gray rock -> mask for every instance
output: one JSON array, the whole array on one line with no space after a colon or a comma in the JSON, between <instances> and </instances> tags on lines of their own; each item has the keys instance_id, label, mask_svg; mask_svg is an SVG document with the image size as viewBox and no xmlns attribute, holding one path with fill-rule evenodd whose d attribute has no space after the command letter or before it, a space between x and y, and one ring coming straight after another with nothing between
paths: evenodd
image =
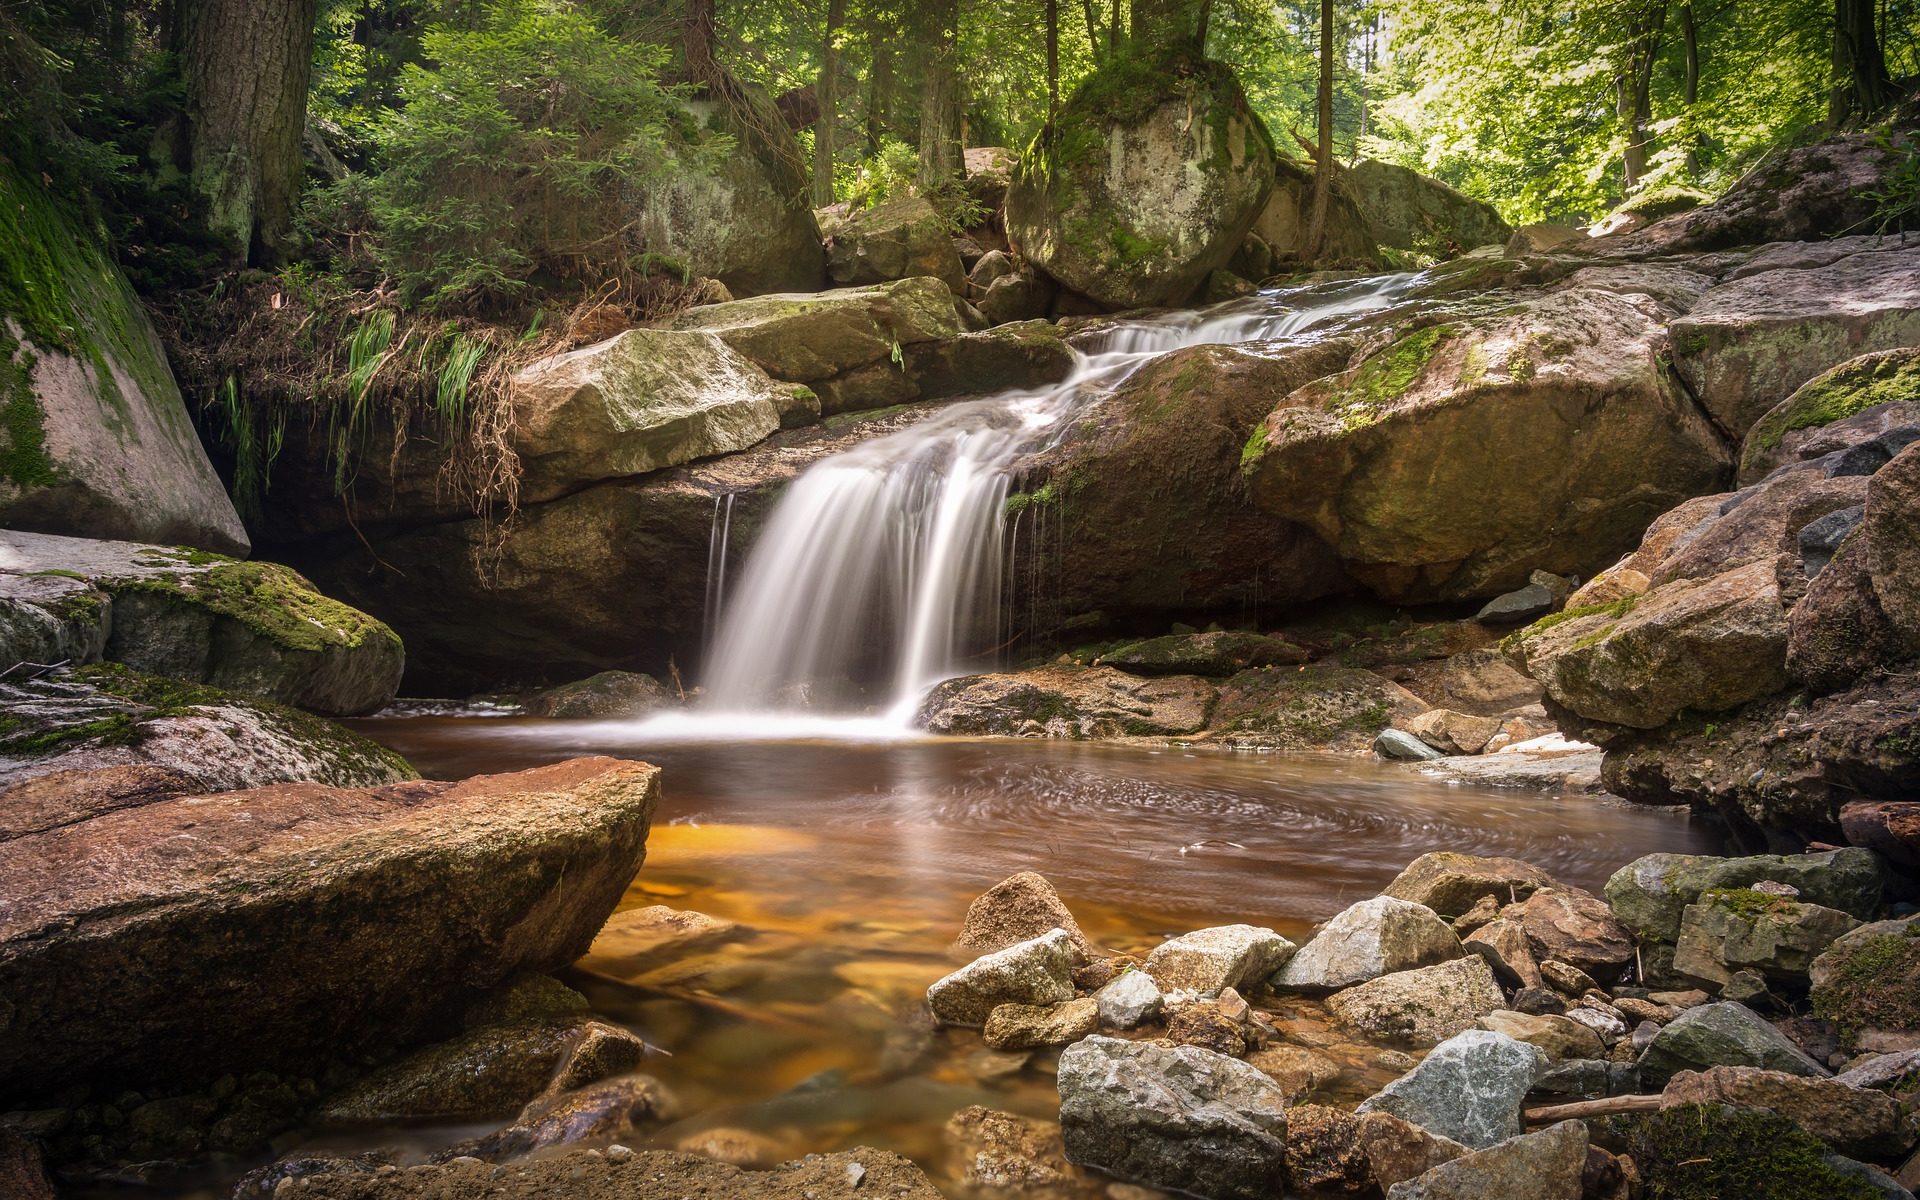
<instances>
[{"instance_id":1,"label":"gray rock","mask_svg":"<svg viewBox=\"0 0 1920 1200\"><path fill-rule=\"evenodd\" d=\"M1052 1006L1074 999L1071 974L1078 957L1071 934L1056 928L1043 935L981 957L930 985L927 994L928 1004L938 1022L953 1025L983 1025L996 1007L1005 1003Z\"/></svg>"},{"instance_id":2,"label":"gray rock","mask_svg":"<svg viewBox=\"0 0 1920 1200\"><path fill-rule=\"evenodd\" d=\"M1531 621L1552 611L1556 601L1551 589L1539 583L1530 583L1523 587L1496 597L1485 604L1475 616L1475 620L1483 624L1510 625Z\"/></svg>"},{"instance_id":3,"label":"gray rock","mask_svg":"<svg viewBox=\"0 0 1920 1200\"><path fill-rule=\"evenodd\" d=\"M1388 974L1415 969L1462 957L1461 941L1450 926L1425 906L1384 895L1354 904L1330 920L1272 977L1273 988L1309 992L1330 992Z\"/></svg>"},{"instance_id":4,"label":"gray rock","mask_svg":"<svg viewBox=\"0 0 1920 1200\"><path fill-rule=\"evenodd\" d=\"M1496 1032L1475 1029L1463 1032L1438 1045L1417 1067L1360 1104L1358 1112L1384 1111L1473 1148L1483 1149L1521 1133L1521 1103L1538 1075L1547 1067L1546 1055L1537 1048Z\"/></svg>"},{"instance_id":5,"label":"gray rock","mask_svg":"<svg viewBox=\"0 0 1920 1200\"><path fill-rule=\"evenodd\" d=\"M1518 1136L1436 1167L1416 1178L1393 1185L1386 1194L1390 1200L1581 1200L1582 1176L1587 1160L1588 1136L1585 1124L1571 1119L1530 1134Z\"/></svg>"},{"instance_id":6,"label":"gray rock","mask_svg":"<svg viewBox=\"0 0 1920 1200\"><path fill-rule=\"evenodd\" d=\"M1800 855L1764 855L1734 858L1669 854L1648 855L1621 868L1606 882L1605 895L1617 918L1642 937L1670 943L1677 939L1684 912L1706 889L1744 888L1765 880L1794 886L1802 901L1833 908L1864 920L1879 914L1884 884L1882 868L1874 853L1856 846L1839 849Z\"/></svg>"},{"instance_id":7,"label":"gray rock","mask_svg":"<svg viewBox=\"0 0 1920 1200\"><path fill-rule=\"evenodd\" d=\"M1433 966L1390 974L1333 994L1327 1002L1330 1011L1340 1023L1368 1037L1402 1040L1417 1045L1433 1045L1472 1027L1482 1017L1505 1006L1505 998L1485 960L1475 954Z\"/></svg>"},{"instance_id":8,"label":"gray rock","mask_svg":"<svg viewBox=\"0 0 1920 1200\"><path fill-rule=\"evenodd\" d=\"M1751 1009L1733 1002L1718 1002L1689 1010L1663 1028L1640 1061L1647 1083L1662 1086L1681 1070L1704 1070L1721 1065L1759 1067L1805 1076L1825 1076L1830 1073Z\"/></svg>"},{"instance_id":9,"label":"gray rock","mask_svg":"<svg viewBox=\"0 0 1920 1200\"><path fill-rule=\"evenodd\" d=\"M1064 1050L1059 1065L1060 1118L1067 1158L1078 1165L1096 1168L1125 1180L1220 1200L1262 1200L1280 1193L1283 1184L1288 1093L1263 1073L1241 1061L1195 1047L1163 1048L1151 1043L1126 1041L1095 1035Z\"/></svg>"},{"instance_id":10,"label":"gray rock","mask_svg":"<svg viewBox=\"0 0 1920 1200\"><path fill-rule=\"evenodd\" d=\"M1920 1048L1906 1051L1873 1055L1835 1076L1835 1080L1855 1087L1886 1088L1897 1084L1901 1081L1920 1074Z\"/></svg>"},{"instance_id":11,"label":"gray rock","mask_svg":"<svg viewBox=\"0 0 1920 1200\"><path fill-rule=\"evenodd\" d=\"M1095 995L1100 1023L1105 1026L1118 1029L1133 1029L1159 1013L1163 1004L1162 993L1151 976L1142 971L1128 970L1099 990Z\"/></svg>"},{"instance_id":12,"label":"gray rock","mask_svg":"<svg viewBox=\"0 0 1920 1200\"><path fill-rule=\"evenodd\" d=\"M1149 953L1144 969L1164 991L1191 990L1205 996L1216 996L1225 988L1243 988L1265 980L1295 952L1294 944L1270 929L1242 924L1201 929L1166 941Z\"/></svg>"},{"instance_id":13,"label":"gray rock","mask_svg":"<svg viewBox=\"0 0 1920 1200\"><path fill-rule=\"evenodd\" d=\"M1673 970L1706 986L1724 988L1735 975L1750 969L1772 981L1804 987L1813 960L1837 939L1862 923L1839 910L1750 891L1709 890L1685 909L1675 951Z\"/></svg>"},{"instance_id":14,"label":"gray rock","mask_svg":"<svg viewBox=\"0 0 1920 1200\"><path fill-rule=\"evenodd\" d=\"M1634 1094L1641 1088L1638 1064L1595 1060L1569 1060L1564 1062L1552 1064L1541 1073L1533 1085L1533 1091L1544 1095L1594 1097Z\"/></svg>"},{"instance_id":15,"label":"gray rock","mask_svg":"<svg viewBox=\"0 0 1920 1200\"><path fill-rule=\"evenodd\" d=\"M1398 761L1427 761L1443 757L1441 752L1412 734L1397 729L1389 728L1381 731L1375 738L1374 749L1381 757Z\"/></svg>"}]
</instances>

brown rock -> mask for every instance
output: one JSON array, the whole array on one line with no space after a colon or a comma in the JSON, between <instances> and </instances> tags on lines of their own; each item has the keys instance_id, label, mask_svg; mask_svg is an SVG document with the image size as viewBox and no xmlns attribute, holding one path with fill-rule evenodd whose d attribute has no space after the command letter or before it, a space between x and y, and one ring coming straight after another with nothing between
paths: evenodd
<instances>
[{"instance_id":1,"label":"brown rock","mask_svg":"<svg viewBox=\"0 0 1920 1200\"><path fill-rule=\"evenodd\" d=\"M1843 806L1840 812L1841 827L1849 843L1875 850L1891 862L1913 870L1920 869L1920 801L1862 801Z\"/></svg>"},{"instance_id":2,"label":"brown rock","mask_svg":"<svg viewBox=\"0 0 1920 1200\"><path fill-rule=\"evenodd\" d=\"M1605 1056L1606 1046L1594 1030L1565 1016L1549 1014L1529 1014L1508 1010L1498 1010L1481 1018L1477 1026L1534 1045L1541 1049L1551 1062L1598 1059Z\"/></svg>"},{"instance_id":3,"label":"brown rock","mask_svg":"<svg viewBox=\"0 0 1920 1200\"><path fill-rule=\"evenodd\" d=\"M1543 977L1534 955L1522 921L1517 918L1503 917L1490 922L1463 940L1463 946L1483 956L1497 976L1510 987L1544 987Z\"/></svg>"},{"instance_id":4,"label":"brown rock","mask_svg":"<svg viewBox=\"0 0 1920 1200\"><path fill-rule=\"evenodd\" d=\"M1525 903L1522 922L1538 959L1560 961L1579 968L1598 979L1613 981L1634 958L1634 943L1630 932L1616 919L1605 902L1585 893L1565 890L1539 891Z\"/></svg>"},{"instance_id":5,"label":"brown rock","mask_svg":"<svg viewBox=\"0 0 1920 1200\"><path fill-rule=\"evenodd\" d=\"M527 1105L512 1124L480 1137L453 1145L436 1156L440 1163L467 1156L494 1163L521 1157L534 1152L593 1140L604 1141L627 1137L660 1123L671 1112L672 1100L657 1081L639 1074L604 1080L573 1091L543 1095Z\"/></svg>"},{"instance_id":6,"label":"brown rock","mask_svg":"<svg viewBox=\"0 0 1920 1200\"><path fill-rule=\"evenodd\" d=\"M1915 1127L1894 1098L1883 1092L1851 1086L1833 1079L1806 1077L1752 1067L1721 1066L1702 1071L1683 1071L1673 1077L1662 1093L1662 1107L1722 1102L1742 1107L1770 1109L1833 1145L1842 1154L1872 1160L1885 1159L1912 1149L1917 1138Z\"/></svg>"},{"instance_id":7,"label":"brown rock","mask_svg":"<svg viewBox=\"0 0 1920 1200\"><path fill-rule=\"evenodd\" d=\"M1433 709L1405 721L1405 730L1446 755L1471 755L1481 753L1501 728L1503 723L1496 718L1475 716L1446 709Z\"/></svg>"},{"instance_id":8,"label":"brown rock","mask_svg":"<svg viewBox=\"0 0 1920 1200\"><path fill-rule=\"evenodd\" d=\"M1274 1080L1297 1101L1339 1078L1341 1066L1326 1055L1303 1046L1276 1044L1252 1052L1247 1057L1246 1062Z\"/></svg>"},{"instance_id":9,"label":"brown rock","mask_svg":"<svg viewBox=\"0 0 1920 1200\"><path fill-rule=\"evenodd\" d=\"M970 905L961 931L953 946L969 959L1038 937L1055 928L1065 929L1082 955L1092 957L1093 950L1072 915L1048 881L1037 872L1025 871L1010 877L976 898Z\"/></svg>"},{"instance_id":10,"label":"brown rock","mask_svg":"<svg viewBox=\"0 0 1920 1200\"><path fill-rule=\"evenodd\" d=\"M983 1028L983 1040L991 1047L1001 1050L1020 1050L1069 1044L1093 1032L1098 1025L1098 1005L1093 997L1085 997L1048 1007L1020 1004L1002 1004L992 1010Z\"/></svg>"},{"instance_id":11,"label":"brown rock","mask_svg":"<svg viewBox=\"0 0 1920 1200\"><path fill-rule=\"evenodd\" d=\"M1066 1159L1059 1124L975 1106L958 1111L944 1128L960 1181L967 1187L1047 1194L1049 1190L1072 1184L1079 1174Z\"/></svg>"},{"instance_id":12,"label":"brown rock","mask_svg":"<svg viewBox=\"0 0 1920 1200\"><path fill-rule=\"evenodd\" d=\"M43 1167L38 1146L27 1138L0 1127L0 1195L12 1200L56 1200L56 1195Z\"/></svg>"},{"instance_id":13,"label":"brown rock","mask_svg":"<svg viewBox=\"0 0 1920 1200\"><path fill-rule=\"evenodd\" d=\"M5 789L0 812L0 841L52 829L123 808L133 808L201 790L188 775L156 764L141 763L92 769L61 770L25 780Z\"/></svg>"},{"instance_id":14,"label":"brown rock","mask_svg":"<svg viewBox=\"0 0 1920 1200\"><path fill-rule=\"evenodd\" d=\"M1387 895L1425 905L1443 916L1454 917L1466 912L1485 896L1502 903L1524 900L1540 888L1550 886L1555 882L1546 872L1523 861L1507 858L1478 856L1448 851L1434 851L1415 859L1383 891Z\"/></svg>"},{"instance_id":15,"label":"brown rock","mask_svg":"<svg viewBox=\"0 0 1920 1200\"><path fill-rule=\"evenodd\" d=\"M15 899L0 915L0 984L12 1022L0 1046L0 1091L24 1097L95 1077L135 1087L152 1078L183 1085L235 1071L296 1067L420 1038L480 992L521 973L554 971L582 956L639 867L657 792L657 768L609 758L583 758L514 774L354 789L295 783L220 795L162 800L0 843L0 893Z\"/></svg>"},{"instance_id":16,"label":"brown rock","mask_svg":"<svg viewBox=\"0 0 1920 1200\"><path fill-rule=\"evenodd\" d=\"M1384 1112L1356 1114L1325 1106L1305 1105L1289 1110L1286 1152L1288 1173L1294 1188L1315 1195L1379 1195L1397 1184L1468 1153L1466 1147Z\"/></svg>"},{"instance_id":17,"label":"brown rock","mask_svg":"<svg viewBox=\"0 0 1920 1200\"><path fill-rule=\"evenodd\" d=\"M1485 896L1478 900L1467 912L1452 920L1453 928L1464 939L1498 918L1503 905L1492 896Z\"/></svg>"},{"instance_id":18,"label":"brown rock","mask_svg":"<svg viewBox=\"0 0 1920 1200\"><path fill-rule=\"evenodd\" d=\"M1167 1018L1166 1038L1176 1045L1190 1045L1237 1058L1246 1053L1249 1046L1249 1034L1246 1026L1223 1011L1213 1001L1201 1001L1179 1009Z\"/></svg>"}]
</instances>

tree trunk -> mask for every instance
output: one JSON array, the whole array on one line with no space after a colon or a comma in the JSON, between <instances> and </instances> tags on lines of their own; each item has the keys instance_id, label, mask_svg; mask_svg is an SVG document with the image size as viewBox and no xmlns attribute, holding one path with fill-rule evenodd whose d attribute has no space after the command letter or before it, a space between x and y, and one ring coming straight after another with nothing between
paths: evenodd
<instances>
[{"instance_id":1,"label":"tree trunk","mask_svg":"<svg viewBox=\"0 0 1920 1200\"><path fill-rule=\"evenodd\" d=\"M876 22L869 25L869 42L871 58L866 111L866 153L870 158L878 155L890 115L889 108L893 84L893 31L881 30Z\"/></svg>"},{"instance_id":2,"label":"tree trunk","mask_svg":"<svg viewBox=\"0 0 1920 1200\"><path fill-rule=\"evenodd\" d=\"M1851 118L1870 119L1880 114L1891 103L1892 85L1876 26L1874 0L1835 0L1834 72L1829 110L1830 122L1837 126Z\"/></svg>"},{"instance_id":3,"label":"tree trunk","mask_svg":"<svg viewBox=\"0 0 1920 1200\"><path fill-rule=\"evenodd\" d=\"M687 0L683 25L683 35L688 76L691 82L710 87L719 86L726 78L718 63L715 51L715 0Z\"/></svg>"},{"instance_id":4,"label":"tree trunk","mask_svg":"<svg viewBox=\"0 0 1920 1200\"><path fill-rule=\"evenodd\" d=\"M1616 109L1625 137L1622 162L1624 189L1632 192L1646 176L1648 157L1647 126L1651 118L1651 80L1661 32L1665 21L1666 6L1664 2L1642 11L1640 20L1635 24L1618 80Z\"/></svg>"},{"instance_id":5,"label":"tree trunk","mask_svg":"<svg viewBox=\"0 0 1920 1200\"><path fill-rule=\"evenodd\" d=\"M1699 166L1700 134L1692 127L1698 95L1699 67L1699 47L1692 0L1684 0L1679 11L1683 44L1684 67L1682 85L1682 102L1687 111L1688 128L1685 135L1687 146L1685 168L1690 179L1698 176Z\"/></svg>"},{"instance_id":6,"label":"tree trunk","mask_svg":"<svg viewBox=\"0 0 1920 1200\"><path fill-rule=\"evenodd\" d=\"M1048 118L1050 123L1057 115L1060 99L1059 88L1059 23L1058 0L1046 0L1045 12L1048 103Z\"/></svg>"},{"instance_id":7,"label":"tree trunk","mask_svg":"<svg viewBox=\"0 0 1920 1200\"><path fill-rule=\"evenodd\" d=\"M1303 249L1309 261L1321 257L1325 243L1333 167L1332 150L1333 0L1320 0L1319 76L1317 102L1318 124L1318 141L1316 149L1316 166L1309 223Z\"/></svg>"},{"instance_id":8,"label":"tree trunk","mask_svg":"<svg viewBox=\"0 0 1920 1200\"><path fill-rule=\"evenodd\" d=\"M1131 39L1151 51L1181 48L1197 50L1206 0L1134 0L1131 15Z\"/></svg>"},{"instance_id":9,"label":"tree trunk","mask_svg":"<svg viewBox=\"0 0 1920 1200\"><path fill-rule=\"evenodd\" d=\"M302 148L315 33L316 0L192 0L181 7L180 55L187 86L187 141L189 178L206 203L207 226L225 241L234 262L264 263L276 260L289 240L304 171Z\"/></svg>"},{"instance_id":10,"label":"tree trunk","mask_svg":"<svg viewBox=\"0 0 1920 1200\"><path fill-rule=\"evenodd\" d=\"M821 69L817 90L819 112L815 128L813 201L816 208L833 204L838 104L837 98L838 52L836 41L844 15L845 0L829 0L825 22Z\"/></svg>"},{"instance_id":11,"label":"tree trunk","mask_svg":"<svg viewBox=\"0 0 1920 1200\"><path fill-rule=\"evenodd\" d=\"M1082 0L1082 11L1088 39L1091 58L1097 67L1104 60L1105 47L1095 13L1093 0Z\"/></svg>"},{"instance_id":12,"label":"tree trunk","mask_svg":"<svg viewBox=\"0 0 1920 1200\"><path fill-rule=\"evenodd\" d=\"M958 0L924 0L921 36L925 58L919 139L919 184L929 196L942 192L960 177L963 166L961 139L961 103L957 56Z\"/></svg>"}]
</instances>

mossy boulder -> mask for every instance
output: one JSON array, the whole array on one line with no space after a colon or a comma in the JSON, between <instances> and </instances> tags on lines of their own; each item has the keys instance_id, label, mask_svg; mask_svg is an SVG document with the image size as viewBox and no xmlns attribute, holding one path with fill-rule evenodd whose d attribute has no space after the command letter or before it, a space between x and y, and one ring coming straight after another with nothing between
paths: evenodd
<instances>
[{"instance_id":1,"label":"mossy boulder","mask_svg":"<svg viewBox=\"0 0 1920 1200\"><path fill-rule=\"evenodd\" d=\"M1240 245L1273 184L1273 143L1229 68L1179 49L1161 51L1138 41L1135 49L1110 59L1085 80L1023 155L1006 200L1008 238L1029 261L1068 289L1113 309L1181 303L1193 295L1211 272L1224 267Z\"/></svg>"},{"instance_id":2,"label":"mossy boulder","mask_svg":"<svg viewBox=\"0 0 1920 1200\"><path fill-rule=\"evenodd\" d=\"M736 296L819 289L826 279L826 254L801 164L804 160L783 117L759 90L744 86L739 93L752 114L744 120L716 101L694 98L683 101L688 119L737 141L736 148L712 169L667 171L638 196L639 224L649 249L681 261L692 274L717 278Z\"/></svg>"},{"instance_id":3,"label":"mossy boulder","mask_svg":"<svg viewBox=\"0 0 1920 1200\"><path fill-rule=\"evenodd\" d=\"M8 1037L0 1041L0 1092L21 1100L44 1098L85 1081L125 1088L193 1086L228 1073L313 1069L326 1062L385 1052L442 1032L465 1004L519 974L557 970L580 957L639 869L658 790L657 768L614 759L587 758L459 783L409 782L355 790L291 783L211 796L182 796L104 812L0 842L0 892L15 899L0 917L0 993L7 997Z\"/></svg>"},{"instance_id":4,"label":"mossy boulder","mask_svg":"<svg viewBox=\"0 0 1920 1200\"><path fill-rule=\"evenodd\" d=\"M26 663L45 665L95 662L103 656L111 625L111 597L84 578L57 569L30 573L0 572L0 669Z\"/></svg>"},{"instance_id":5,"label":"mossy boulder","mask_svg":"<svg viewBox=\"0 0 1920 1200\"><path fill-rule=\"evenodd\" d=\"M1267 746L1290 750L1359 753L1369 751L1376 736L1397 719L1408 719L1428 707L1399 685L1365 670L1316 664L1308 667L1271 667L1240 672L1223 682L1213 722L1214 735L1236 744Z\"/></svg>"},{"instance_id":6,"label":"mossy boulder","mask_svg":"<svg viewBox=\"0 0 1920 1200\"><path fill-rule=\"evenodd\" d=\"M1403 166L1367 158L1345 172L1346 185L1366 220L1372 237L1379 245L1446 258L1481 246L1506 244L1513 229L1490 204L1464 195L1443 183Z\"/></svg>"},{"instance_id":7,"label":"mossy boulder","mask_svg":"<svg viewBox=\"0 0 1920 1200\"><path fill-rule=\"evenodd\" d=\"M345 604L327 598L291 568L183 548L0 531L0 546L13 573L67 572L112 598L112 624L100 656L143 672L211 685L243 696L279 702L332 715L351 715L375 710L395 696L404 664L400 638L384 624Z\"/></svg>"},{"instance_id":8,"label":"mossy boulder","mask_svg":"<svg viewBox=\"0 0 1920 1200\"><path fill-rule=\"evenodd\" d=\"M1175 634L1128 643L1102 653L1095 661L1095 666L1108 666L1139 675L1189 674L1214 677L1233 675L1251 668L1304 664L1312 656L1306 649L1278 636L1236 631L1215 631L1192 634Z\"/></svg>"},{"instance_id":9,"label":"mossy boulder","mask_svg":"<svg viewBox=\"0 0 1920 1200\"><path fill-rule=\"evenodd\" d=\"M1815 958L1838 938L1861 923L1844 912L1749 888L1708 888L1685 910L1677 938L1673 967L1676 972L1716 991L1725 986L1738 971L1757 970L1773 983L1793 991L1806 986L1808 970Z\"/></svg>"},{"instance_id":10,"label":"mossy boulder","mask_svg":"<svg viewBox=\"0 0 1920 1200\"><path fill-rule=\"evenodd\" d=\"M1785 463L1818 458L1892 431L1913 428L1920 435L1920 348L1899 348L1855 357L1806 382L1759 420L1743 441L1738 482L1750 485Z\"/></svg>"},{"instance_id":11,"label":"mossy boulder","mask_svg":"<svg viewBox=\"0 0 1920 1200\"><path fill-rule=\"evenodd\" d=\"M1066 380L1078 362L1077 356L1053 322L1036 319L1006 323L956 337L916 343L904 349L906 372L920 398L931 399L1033 388Z\"/></svg>"},{"instance_id":12,"label":"mossy boulder","mask_svg":"<svg viewBox=\"0 0 1920 1200\"><path fill-rule=\"evenodd\" d=\"M0 780L13 785L6 798L16 807L9 821L34 821L34 811L60 812L118 800L95 790L103 768L147 766L176 774L198 790L221 791L289 782L308 782L344 787L388 784L418 777L400 755L330 721L283 705L242 697L208 686L141 674L114 663L97 663L39 677L0 682L7 713L0 715Z\"/></svg>"},{"instance_id":13,"label":"mossy boulder","mask_svg":"<svg viewBox=\"0 0 1920 1200\"><path fill-rule=\"evenodd\" d=\"M1755 883L1770 882L1790 886L1804 902L1839 910L1859 919L1870 919L1880 912L1885 879L1874 853L1854 847L1793 855L1760 855L1735 858L1663 853L1645 856L1618 869L1605 884L1605 897L1620 921L1645 940L1672 943L1678 936L1685 910L1710 889L1751 889Z\"/></svg>"},{"instance_id":14,"label":"mossy boulder","mask_svg":"<svg viewBox=\"0 0 1920 1200\"><path fill-rule=\"evenodd\" d=\"M1333 549L1346 571L1383 599L1404 602L1485 598L1520 588L1535 569L1584 578L1617 559L1662 511L1718 485L1730 460L1724 441L1664 368L1661 340L1670 312L1649 298L1580 287L1479 309L1447 322L1426 314L1395 319L1343 371L1305 385L1281 399L1247 442L1243 464L1256 506L1276 517L1306 525Z\"/></svg>"},{"instance_id":15,"label":"mossy boulder","mask_svg":"<svg viewBox=\"0 0 1920 1200\"><path fill-rule=\"evenodd\" d=\"M520 707L528 715L565 719L605 719L638 717L672 706L675 702L673 694L653 676L629 671L605 671L582 680L548 689L527 698Z\"/></svg>"},{"instance_id":16,"label":"mossy boulder","mask_svg":"<svg viewBox=\"0 0 1920 1200\"><path fill-rule=\"evenodd\" d=\"M40 184L0 164L0 521L9 528L176 543L245 554L249 539L195 432L157 334L127 281L97 242Z\"/></svg>"},{"instance_id":17,"label":"mossy boulder","mask_svg":"<svg viewBox=\"0 0 1920 1200\"><path fill-rule=\"evenodd\" d=\"M1137 677L1109 668L1048 667L1029 671L960 677L942 682L927 695L914 719L917 727L941 734L1038 736L1076 740L1125 736L1163 736L1193 734L1205 727L1216 697L1213 685L1194 676Z\"/></svg>"},{"instance_id":18,"label":"mossy boulder","mask_svg":"<svg viewBox=\"0 0 1920 1200\"><path fill-rule=\"evenodd\" d=\"M1765 270L1724 283L1706 292L1690 311L1673 322L1670 333L1674 368L1730 437L1741 438L1799 387L1834 367L1867 352L1920 345L1920 248L1889 241L1882 248L1858 252L1819 266Z\"/></svg>"},{"instance_id":19,"label":"mossy boulder","mask_svg":"<svg viewBox=\"0 0 1920 1200\"><path fill-rule=\"evenodd\" d=\"M1609 1118L1595 1135L1621 1148L1633 1159L1651 1200L1836 1200L1883 1200L1884 1192L1832 1162L1827 1145L1775 1111L1718 1104L1684 1104L1638 1115Z\"/></svg>"},{"instance_id":20,"label":"mossy boulder","mask_svg":"<svg viewBox=\"0 0 1920 1200\"><path fill-rule=\"evenodd\" d=\"M860 286L922 276L938 279L957 295L966 295L966 277L946 221L925 198L903 194L868 209L853 209L822 223L827 242L829 278L837 286Z\"/></svg>"},{"instance_id":21,"label":"mossy boulder","mask_svg":"<svg viewBox=\"0 0 1920 1200\"><path fill-rule=\"evenodd\" d=\"M1811 966L1811 997L1815 1014L1836 1024L1851 1044L1863 1050L1895 1050L1911 1048L1920 1040L1920 917L1869 923L1838 938Z\"/></svg>"},{"instance_id":22,"label":"mossy boulder","mask_svg":"<svg viewBox=\"0 0 1920 1200\"><path fill-rule=\"evenodd\" d=\"M1350 173L1338 172L1329 193L1328 211L1321 245L1308 245L1314 189L1314 170L1311 164L1280 156L1276 162L1274 184L1251 227L1249 239L1256 239L1271 260L1271 269L1294 268L1311 263L1358 267L1374 266L1380 259L1372 225L1352 189ZM1242 265L1258 266L1257 260Z\"/></svg>"}]
</instances>

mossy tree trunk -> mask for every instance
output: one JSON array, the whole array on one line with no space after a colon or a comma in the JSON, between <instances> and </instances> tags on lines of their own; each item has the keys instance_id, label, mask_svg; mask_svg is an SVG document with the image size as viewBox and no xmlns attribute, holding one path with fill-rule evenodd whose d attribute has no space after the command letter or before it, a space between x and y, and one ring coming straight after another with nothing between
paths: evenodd
<instances>
[{"instance_id":1,"label":"mossy tree trunk","mask_svg":"<svg viewBox=\"0 0 1920 1200\"><path fill-rule=\"evenodd\" d=\"M963 169L961 119L962 110L957 47L959 17L957 0L926 0L921 6L921 35L924 58L919 139L919 183L928 194L939 193L960 178Z\"/></svg>"},{"instance_id":2,"label":"mossy tree trunk","mask_svg":"<svg viewBox=\"0 0 1920 1200\"><path fill-rule=\"evenodd\" d=\"M233 261L258 263L276 260L289 242L304 169L302 147L315 34L316 0L182 0L177 40L186 81L188 171L195 187L206 200L208 226L227 241Z\"/></svg>"}]
</instances>

